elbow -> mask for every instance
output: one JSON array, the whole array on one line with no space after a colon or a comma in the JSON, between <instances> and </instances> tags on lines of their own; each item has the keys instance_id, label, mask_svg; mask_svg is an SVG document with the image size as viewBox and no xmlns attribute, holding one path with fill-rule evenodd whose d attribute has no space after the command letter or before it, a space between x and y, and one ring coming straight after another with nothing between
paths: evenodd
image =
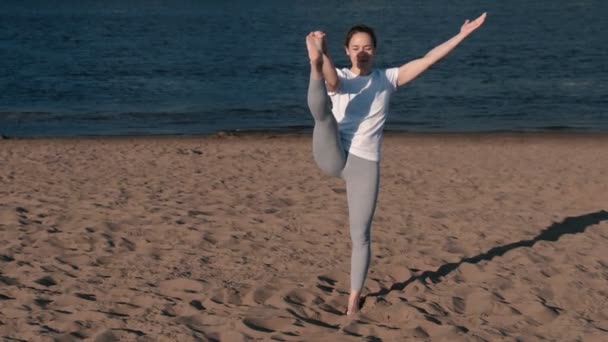
<instances>
[{"instance_id":1,"label":"elbow","mask_svg":"<svg viewBox=\"0 0 608 342\"><path fill-rule=\"evenodd\" d=\"M429 68L439 60L439 58L433 54L428 54L424 56L424 57L420 59L421 65L420 65L423 70L425 70Z\"/></svg>"},{"instance_id":2,"label":"elbow","mask_svg":"<svg viewBox=\"0 0 608 342\"><path fill-rule=\"evenodd\" d=\"M326 81L326 87L328 92L336 92L338 90L339 84L338 82L330 82Z\"/></svg>"}]
</instances>

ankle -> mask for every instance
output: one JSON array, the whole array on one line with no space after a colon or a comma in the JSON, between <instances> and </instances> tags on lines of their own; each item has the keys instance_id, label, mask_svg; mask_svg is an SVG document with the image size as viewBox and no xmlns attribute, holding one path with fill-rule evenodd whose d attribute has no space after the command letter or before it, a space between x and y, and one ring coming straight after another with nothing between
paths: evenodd
<instances>
[{"instance_id":1,"label":"ankle","mask_svg":"<svg viewBox=\"0 0 608 342\"><path fill-rule=\"evenodd\" d=\"M323 59L321 58L317 58L319 59L311 59L310 62L311 68L315 69L319 71L322 71L323 63Z\"/></svg>"},{"instance_id":2,"label":"ankle","mask_svg":"<svg viewBox=\"0 0 608 342\"><path fill-rule=\"evenodd\" d=\"M349 304L347 308L346 315L350 316L351 315L356 313L360 311L360 307L358 302L354 303L349 303Z\"/></svg>"},{"instance_id":3,"label":"ankle","mask_svg":"<svg viewBox=\"0 0 608 342\"><path fill-rule=\"evenodd\" d=\"M315 62L311 61L311 77L314 79L318 80L323 79L322 66L314 63Z\"/></svg>"}]
</instances>

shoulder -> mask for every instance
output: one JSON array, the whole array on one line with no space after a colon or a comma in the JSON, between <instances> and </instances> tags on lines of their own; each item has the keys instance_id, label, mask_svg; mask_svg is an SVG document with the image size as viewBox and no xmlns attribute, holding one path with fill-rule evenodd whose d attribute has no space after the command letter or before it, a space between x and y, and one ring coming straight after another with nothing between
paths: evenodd
<instances>
[{"instance_id":1,"label":"shoulder","mask_svg":"<svg viewBox=\"0 0 608 342\"><path fill-rule=\"evenodd\" d=\"M390 68L376 69L376 70L380 75L384 77L391 78L398 74L399 72L399 68L397 67L394 67Z\"/></svg>"},{"instance_id":2,"label":"shoulder","mask_svg":"<svg viewBox=\"0 0 608 342\"><path fill-rule=\"evenodd\" d=\"M392 67L394 68L390 68L376 69L374 71L375 77L382 81L388 83L389 87L395 89L397 88L397 84L399 72L399 68L397 67Z\"/></svg>"}]
</instances>

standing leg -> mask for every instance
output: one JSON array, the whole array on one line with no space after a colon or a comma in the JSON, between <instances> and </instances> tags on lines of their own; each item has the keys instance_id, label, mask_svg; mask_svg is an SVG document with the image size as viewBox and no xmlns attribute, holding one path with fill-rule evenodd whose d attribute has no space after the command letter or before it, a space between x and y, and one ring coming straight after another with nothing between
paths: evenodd
<instances>
[{"instance_id":1,"label":"standing leg","mask_svg":"<svg viewBox=\"0 0 608 342\"><path fill-rule=\"evenodd\" d=\"M359 310L359 298L369 266L371 257L370 238L372 218L375 210L379 186L379 162L367 160L350 154L347 161L344 171L344 178L346 182L349 217L350 229L352 244L351 267L351 292L349 301L347 314L351 314Z\"/></svg>"},{"instance_id":2,"label":"standing leg","mask_svg":"<svg viewBox=\"0 0 608 342\"><path fill-rule=\"evenodd\" d=\"M345 165L346 161L346 155L341 143L340 137L337 124L330 107L322 72L322 68L323 62L322 53L319 48L322 38L318 37L311 33L306 39L306 43L311 64L311 74L307 97L308 105L314 120L313 141L313 155L316 162L320 169L329 174L335 176L340 176Z\"/></svg>"}]
</instances>

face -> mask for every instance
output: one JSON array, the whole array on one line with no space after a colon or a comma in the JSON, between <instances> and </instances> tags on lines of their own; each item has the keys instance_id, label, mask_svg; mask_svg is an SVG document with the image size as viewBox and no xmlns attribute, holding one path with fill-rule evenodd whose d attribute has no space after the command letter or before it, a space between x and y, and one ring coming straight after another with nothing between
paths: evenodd
<instances>
[{"instance_id":1,"label":"face","mask_svg":"<svg viewBox=\"0 0 608 342\"><path fill-rule=\"evenodd\" d=\"M375 51L372 38L369 34L362 32L358 32L352 36L348 47L346 47L346 53L349 57L352 64L360 69L370 69L372 64Z\"/></svg>"}]
</instances>

